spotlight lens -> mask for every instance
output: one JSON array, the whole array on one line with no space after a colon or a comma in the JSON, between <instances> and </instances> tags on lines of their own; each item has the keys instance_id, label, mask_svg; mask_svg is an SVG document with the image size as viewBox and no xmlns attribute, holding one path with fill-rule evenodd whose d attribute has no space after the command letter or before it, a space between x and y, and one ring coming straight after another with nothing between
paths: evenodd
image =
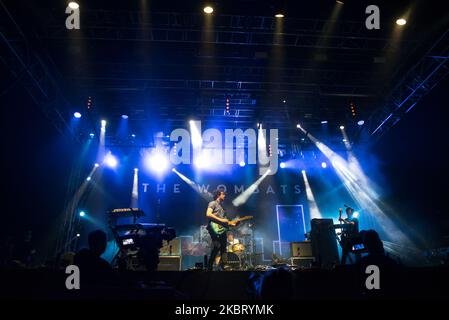
<instances>
[{"instance_id":1,"label":"spotlight lens","mask_svg":"<svg viewBox=\"0 0 449 320\"><path fill-rule=\"evenodd\" d=\"M93 138L95 136L94 133L90 133L89 137L90 135L90 138Z\"/></svg>"},{"instance_id":2,"label":"spotlight lens","mask_svg":"<svg viewBox=\"0 0 449 320\"><path fill-rule=\"evenodd\" d=\"M147 163L148 166L152 171L160 173L164 172L168 167L169 165L168 160L166 156L162 154L154 154L148 158Z\"/></svg>"},{"instance_id":3,"label":"spotlight lens","mask_svg":"<svg viewBox=\"0 0 449 320\"><path fill-rule=\"evenodd\" d=\"M99 165L100 164L96 163L95 162L94 167L99 167Z\"/></svg>"},{"instance_id":4,"label":"spotlight lens","mask_svg":"<svg viewBox=\"0 0 449 320\"><path fill-rule=\"evenodd\" d=\"M120 117L122 117L122 119L128 119L128 115L124 114Z\"/></svg>"},{"instance_id":5,"label":"spotlight lens","mask_svg":"<svg viewBox=\"0 0 449 320\"><path fill-rule=\"evenodd\" d=\"M105 127L107 122L105 121L107 120L101 120L101 126L104 128Z\"/></svg>"},{"instance_id":6,"label":"spotlight lens","mask_svg":"<svg viewBox=\"0 0 449 320\"><path fill-rule=\"evenodd\" d=\"M299 129L301 129L301 125L299 124L298 123L296 127Z\"/></svg>"},{"instance_id":7,"label":"spotlight lens","mask_svg":"<svg viewBox=\"0 0 449 320\"><path fill-rule=\"evenodd\" d=\"M242 161L238 164L242 167L243 167L247 164L243 161Z\"/></svg>"},{"instance_id":8,"label":"spotlight lens","mask_svg":"<svg viewBox=\"0 0 449 320\"><path fill-rule=\"evenodd\" d=\"M71 2L67 5L72 9L77 9L79 8L79 4L75 2Z\"/></svg>"},{"instance_id":9,"label":"spotlight lens","mask_svg":"<svg viewBox=\"0 0 449 320\"><path fill-rule=\"evenodd\" d=\"M109 153L105 158L104 160L106 164L107 165L112 168L115 168L117 166L118 162L116 158L111 154Z\"/></svg>"},{"instance_id":10,"label":"spotlight lens","mask_svg":"<svg viewBox=\"0 0 449 320\"><path fill-rule=\"evenodd\" d=\"M279 18L284 18L284 14L280 13L278 13L274 15L276 16L274 17Z\"/></svg>"},{"instance_id":11,"label":"spotlight lens","mask_svg":"<svg viewBox=\"0 0 449 320\"><path fill-rule=\"evenodd\" d=\"M396 24L402 26L406 24L407 23L406 19L402 18L396 20Z\"/></svg>"},{"instance_id":12,"label":"spotlight lens","mask_svg":"<svg viewBox=\"0 0 449 320\"><path fill-rule=\"evenodd\" d=\"M91 179L91 177L89 176L85 179L88 181L92 180Z\"/></svg>"},{"instance_id":13,"label":"spotlight lens","mask_svg":"<svg viewBox=\"0 0 449 320\"><path fill-rule=\"evenodd\" d=\"M78 233L77 232L76 237L80 237L80 234Z\"/></svg>"},{"instance_id":14,"label":"spotlight lens","mask_svg":"<svg viewBox=\"0 0 449 320\"><path fill-rule=\"evenodd\" d=\"M77 119L81 118L82 114L81 116L81 113L78 112L74 112L73 116L76 118L79 118Z\"/></svg>"},{"instance_id":15,"label":"spotlight lens","mask_svg":"<svg viewBox=\"0 0 449 320\"><path fill-rule=\"evenodd\" d=\"M342 124L339 128L342 130L345 129L345 128Z\"/></svg>"},{"instance_id":16,"label":"spotlight lens","mask_svg":"<svg viewBox=\"0 0 449 320\"><path fill-rule=\"evenodd\" d=\"M329 122L327 120L323 120L322 122L321 120L321 124L326 124Z\"/></svg>"},{"instance_id":17,"label":"spotlight lens","mask_svg":"<svg viewBox=\"0 0 449 320\"><path fill-rule=\"evenodd\" d=\"M326 162L322 162L322 165L321 163L322 168L327 168L327 163Z\"/></svg>"},{"instance_id":18,"label":"spotlight lens","mask_svg":"<svg viewBox=\"0 0 449 320\"><path fill-rule=\"evenodd\" d=\"M80 217L84 217L85 216L85 212L84 211L80 211L79 215Z\"/></svg>"},{"instance_id":19,"label":"spotlight lens","mask_svg":"<svg viewBox=\"0 0 449 320\"><path fill-rule=\"evenodd\" d=\"M303 174L307 172L304 170L301 171Z\"/></svg>"},{"instance_id":20,"label":"spotlight lens","mask_svg":"<svg viewBox=\"0 0 449 320\"><path fill-rule=\"evenodd\" d=\"M286 166L287 165L283 162L280 163L280 168L285 168Z\"/></svg>"},{"instance_id":21,"label":"spotlight lens","mask_svg":"<svg viewBox=\"0 0 449 320\"><path fill-rule=\"evenodd\" d=\"M133 139L134 138L137 136L134 134L131 135Z\"/></svg>"},{"instance_id":22,"label":"spotlight lens","mask_svg":"<svg viewBox=\"0 0 449 320\"><path fill-rule=\"evenodd\" d=\"M137 172L138 170L138 168L134 168L134 171Z\"/></svg>"},{"instance_id":23,"label":"spotlight lens","mask_svg":"<svg viewBox=\"0 0 449 320\"><path fill-rule=\"evenodd\" d=\"M360 120L359 122L358 120L358 125L360 126L364 125L365 121L364 120Z\"/></svg>"},{"instance_id":24,"label":"spotlight lens","mask_svg":"<svg viewBox=\"0 0 449 320\"><path fill-rule=\"evenodd\" d=\"M356 211L353 213L353 217L356 218L360 217L359 216L359 212L357 211Z\"/></svg>"},{"instance_id":25,"label":"spotlight lens","mask_svg":"<svg viewBox=\"0 0 449 320\"><path fill-rule=\"evenodd\" d=\"M210 6L206 6L207 7L204 7L203 11L205 12L203 13L209 14L213 13L214 9Z\"/></svg>"}]
</instances>

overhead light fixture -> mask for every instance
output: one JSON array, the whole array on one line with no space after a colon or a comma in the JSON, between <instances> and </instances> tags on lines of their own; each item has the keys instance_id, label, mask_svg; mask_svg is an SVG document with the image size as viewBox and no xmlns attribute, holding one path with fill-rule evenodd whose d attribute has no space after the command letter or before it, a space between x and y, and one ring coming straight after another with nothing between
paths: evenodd
<instances>
[{"instance_id":1,"label":"overhead light fixture","mask_svg":"<svg viewBox=\"0 0 449 320\"><path fill-rule=\"evenodd\" d=\"M342 124L339 128L342 130L346 129L345 128Z\"/></svg>"},{"instance_id":2,"label":"overhead light fixture","mask_svg":"<svg viewBox=\"0 0 449 320\"><path fill-rule=\"evenodd\" d=\"M284 18L284 14L280 13L278 13L274 15L276 16L274 17L279 18Z\"/></svg>"},{"instance_id":3,"label":"overhead light fixture","mask_svg":"<svg viewBox=\"0 0 449 320\"><path fill-rule=\"evenodd\" d=\"M344 2L340 0L336 0L336 3L342 5L344 4Z\"/></svg>"},{"instance_id":4,"label":"overhead light fixture","mask_svg":"<svg viewBox=\"0 0 449 320\"><path fill-rule=\"evenodd\" d=\"M322 122L321 120L321 124L328 124L328 121L327 120L323 120Z\"/></svg>"},{"instance_id":5,"label":"overhead light fixture","mask_svg":"<svg viewBox=\"0 0 449 320\"><path fill-rule=\"evenodd\" d=\"M79 4L75 2L71 2L67 5L72 9L77 9L79 8Z\"/></svg>"},{"instance_id":6,"label":"overhead light fixture","mask_svg":"<svg viewBox=\"0 0 449 320\"><path fill-rule=\"evenodd\" d=\"M122 119L128 119L129 118L128 115L124 114L120 117L122 117Z\"/></svg>"},{"instance_id":7,"label":"overhead light fixture","mask_svg":"<svg viewBox=\"0 0 449 320\"><path fill-rule=\"evenodd\" d=\"M213 7L209 6L205 6L207 7L204 7L203 11L205 12L203 13L209 14L213 13L214 10Z\"/></svg>"},{"instance_id":8,"label":"overhead light fixture","mask_svg":"<svg viewBox=\"0 0 449 320\"><path fill-rule=\"evenodd\" d=\"M360 126L364 125L365 121L364 120L360 120L356 123Z\"/></svg>"},{"instance_id":9,"label":"overhead light fixture","mask_svg":"<svg viewBox=\"0 0 449 320\"><path fill-rule=\"evenodd\" d=\"M400 26L402 26L406 24L407 23L406 19L402 18L400 18L396 20L396 24Z\"/></svg>"},{"instance_id":10,"label":"overhead light fixture","mask_svg":"<svg viewBox=\"0 0 449 320\"><path fill-rule=\"evenodd\" d=\"M80 112L74 112L73 116L78 119L82 117L80 116L82 116Z\"/></svg>"}]
</instances>

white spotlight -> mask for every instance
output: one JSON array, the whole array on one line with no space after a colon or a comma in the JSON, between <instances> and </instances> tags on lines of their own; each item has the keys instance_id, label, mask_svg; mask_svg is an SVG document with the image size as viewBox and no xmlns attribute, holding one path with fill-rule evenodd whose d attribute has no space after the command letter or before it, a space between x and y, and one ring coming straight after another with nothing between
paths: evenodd
<instances>
[{"instance_id":1,"label":"white spotlight","mask_svg":"<svg viewBox=\"0 0 449 320\"><path fill-rule=\"evenodd\" d=\"M296 124L298 125L296 126L299 130L300 129L302 128L300 124Z\"/></svg>"},{"instance_id":2,"label":"white spotlight","mask_svg":"<svg viewBox=\"0 0 449 320\"><path fill-rule=\"evenodd\" d=\"M146 161L148 168L157 173L161 173L165 171L168 167L169 166L169 162L167 158L164 154L157 153L148 157Z\"/></svg>"},{"instance_id":3,"label":"white spotlight","mask_svg":"<svg viewBox=\"0 0 449 320\"><path fill-rule=\"evenodd\" d=\"M356 123L360 126L364 125L365 121L363 120L361 120Z\"/></svg>"},{"instance_id":4,"label":"white spotlight","mask_svg":"<svg viewBox=\"0 0 449 320\"><path fill-rule=\"evenodd\" d=\"M107 123L106 120L101 120L101 127L104 128L105 128Z\"/></svg>"},{"instance_id":5,"label":"white spotlight","mask_svg":"<svg viewBox=\"0 0 449 320\"><path fill-rule=\"evenodd\" d=\"M112 168L115 168L117 166L118 162L116 158L110 153L108 153L105 158L104 161L106 165Z\"/></svg>"},{"instance_id":6,"label":"white spotlight","mask_svg":"<svg viewBox=\"0 0 449 320\"><path fill-rule=\"evenodd\" d=\"M203 11L205 12L203 13L209 14L213 13L214 10L213 7L209 6L205 6L207 7L204 7Z\"/></svg>"},{"instance_id":7,"label":"white spotlight","mask_svg":"<svg viewBox=\"0 0 449 320\"><path fill-rule=\"evenodd\" d=\"M77 9L79 8L79 4L75 2L71 2L67 5L72 9Z\"/></svg>"},{"instance_id":8,"label":"white spotlight","mask_svg":"<svg viewBox=\"0 0 449 320\"><path fill-rule=\"evenodd\" d=\"M276 16L274 17L279 18L284 18L284 14L280 13L278 13L274 15Z\"/></svg>"},{"instance_id":9,"label":"white spotlight","mask_svg":"<svg viewBox=\"0 0 449 320\"><path fill-rule=\"evenodd\" d=\"M100 164L96 163L95 162L94 167L99 167L99 165Z\"/></svg>"},{"instance_id":10,"label":"white spotlight","mask_svg":"<svg viewBox=\"0 0 449 320\"><path fill-rule=\"evenodd\" d=\"M406 24L407 23L406 19L402 18L400 18L396 20L396 24L400 26L402 26Z\"/></svg>"},{"instance_id":11,"label":"white spotlight","mask_svg":"<svg viewBox=\"0 0 449 320\"><path fill-rule=\"evenodd\" d=\"M345 128L342 124L339 128L342 130L346 129Z\"/></svg>"}]
</instances>

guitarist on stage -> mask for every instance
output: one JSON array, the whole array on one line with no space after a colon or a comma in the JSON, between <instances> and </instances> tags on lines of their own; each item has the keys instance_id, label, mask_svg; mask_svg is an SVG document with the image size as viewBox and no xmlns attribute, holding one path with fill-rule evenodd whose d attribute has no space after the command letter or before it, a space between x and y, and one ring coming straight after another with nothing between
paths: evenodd
<instances>
[{"instance_id":1,"label":"guitarist on stage","mask_svg":"<svg viewBox=\"0 0 449 320\"><path fill-rule=\"evenodd\" d=\"M222 203L226 196L224 190L216 190L213 195L215 199L209 203L207 210L206 215L209 221L207 228L210 235L212 239L212 249L208 263L208 271L212 271L214 260L215 260L217 266L220 262L220 258L222 254L226 253L227 240L227 236L226 232L219 234L212 229L211 222L217 223L227 228L229 226L235 226L236 222L229 220L226 215L224 208L222 207ZM219 253L220 251L220 255L216 255Z\"/></svg>"}]
</instances>

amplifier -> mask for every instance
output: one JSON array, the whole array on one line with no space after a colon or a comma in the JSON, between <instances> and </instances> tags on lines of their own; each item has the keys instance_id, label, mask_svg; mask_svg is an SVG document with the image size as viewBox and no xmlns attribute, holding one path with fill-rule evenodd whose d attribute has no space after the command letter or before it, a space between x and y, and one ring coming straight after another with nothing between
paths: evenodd
<instances>
[{"instance_id":1,"label":"amplifier","mask_svg":"<svg viewBox=\"0 0 449 320\"><path fill-rule=\"evenodd\" d=\"M306 241L302 242L291 242L291 256L294 257L313 257L312 249L312 245L310 241Z\"/></svg>"},{"instance_id":2,"label":"amplifier","mask_svg":"<svg viewBox=\"0 0 449 320\"><path fill-rule=\"evenodd\" d=\"M157 271L181 271L182 261L182 260L181 256L159 256L159 262L158 266Z\"/></svg>"},{"instance_id":3,"label":"amplifier","mask_svg":"<svg viewBox=\"0 0 449 320\"><path fill-rule=\"evenodd\" d=\"M163 240L163 243L161 248L160 249L159 254L162 256L176 256L181 255L181 241L180 237L176 237L178 238L175 238L170 241Z\"/></svg>"},{"instance_id":4,"label":"amplifier","mask_svg":"<svg viewBox=\"0 0 449 320\"><path fill-rule=\"evenodd\" d=\"M294 257L290 258L290 264L300 268L303 269L307 269L312 268L315 262L315 258L313 257Z\"/></svg>"}]
</instances>

